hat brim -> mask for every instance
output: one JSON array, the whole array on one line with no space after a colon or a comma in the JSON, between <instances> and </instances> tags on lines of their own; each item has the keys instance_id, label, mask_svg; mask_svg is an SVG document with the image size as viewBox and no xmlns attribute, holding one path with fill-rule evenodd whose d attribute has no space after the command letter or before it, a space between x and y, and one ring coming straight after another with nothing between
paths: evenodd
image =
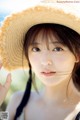
<instances>
[{"instance_id":1,"label":"hat brim","mask_svg":"<svg viewBox=\"0 0 80 120\"><path fill-rule=\"evenodd\" d=\"M22 12L14 14L6 19L1 29L0 38L0 45L1 49L0 53L3 59L3 65L6 69L11 70L13 70L18 68L22 68L24 66L26 68L28 68L28 65L27 60L23 54L23 42L25 34L29 29L31 27L34 25L42 23L54 23L64 25L80 33L80 18L78 18L70 13L67 13L63 11L65 10L55 8L55 7L38 6L36 7L27 9Z\"/></svg>"}]
</instances>

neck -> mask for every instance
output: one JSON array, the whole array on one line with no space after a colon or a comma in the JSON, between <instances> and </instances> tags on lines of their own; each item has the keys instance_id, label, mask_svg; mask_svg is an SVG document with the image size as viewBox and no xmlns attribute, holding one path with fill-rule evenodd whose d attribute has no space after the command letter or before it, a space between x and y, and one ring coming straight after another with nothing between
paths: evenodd
<instances>
[{"instance_id":1,"label":"neck","mask_svg":"<svg viewBox=\"0 0 80 120\"><path fill-rule=\"evenodd\" d=\"M70 79L68 80L65 80L57 85L53 86L45 86L43 93L43 97L44 101L48 104L55 103L65 102L68 98L67 97L67 92L69 95L70 89L70 87L72 82L69 83L69 80L72 81ZM69 91L68 88L68 83L69 85Z\"/></svg>"}]
</instances>

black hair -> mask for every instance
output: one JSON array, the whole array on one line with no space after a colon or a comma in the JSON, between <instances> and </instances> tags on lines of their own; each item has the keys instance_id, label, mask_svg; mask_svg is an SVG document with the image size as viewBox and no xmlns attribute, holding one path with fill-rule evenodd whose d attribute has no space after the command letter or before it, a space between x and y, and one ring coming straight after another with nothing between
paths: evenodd
<instances>
[{"instance_id":1,"label":"black hair","mask_svg":"<svg viewBox=\"0 0 80 120\"><path fill-rule=\"evenodd\" d=\"M75 120L80 120L80 112L79 112L76 117Z\"/></svg>"},{"instance_id":2,"label":"black hair","mask_svg":"<svg viewBox=\"0 0 80 120\"><path fill-rule=\"evenodd\" d=\"M29 63L29 78L27 82L25 91L21 102L16 111L16 113L14 119L14 120L18 120L17 119L21 114L23 110L23 109L28 102L28 101L30 97L31 90L32 80L32 74L31 65Z\"/></svg>"},{"instance_id":3,"label":"black hair","mask_svg":"<svg viewBox=\"0 0 80 120\"><path fill-rule=\"evenodd\" d=\"M57 24L52 24L46 23L44 24L39 24L34 26L29 29L25 36L24 41L23 47L24 53L28 61L29 62L29 61L28 54L28 49L32 41L33 42L35 41L37 36L42 29L43 31L43 38L44 36L46 37L46 41L48 41L48 37L51 37L52 39L52 34L55 35L56 38L69 48L72 53L76 56L76 53L79 57L80 59L80 35L75 31L65 26ZM31 90L32 78L32 74L30 62L29 65L29 69L30 67L29 74L29 81L28 79L27 85L25 90L24 95L21 102L16 111L16 114L14 120L15 120L19 117L22 112L23 109L28 102L28 101L30 97ZM79 75L80 71L80 61L79 59L79 63L76 63L75 68L73 71L72 78L73 78L73 82L76 88L80 91L80 73ZM51 36L48 36L49 33L49 35L51 34ZM51 31L52 33L50 33Z\"/></svg>"}]
</instances>

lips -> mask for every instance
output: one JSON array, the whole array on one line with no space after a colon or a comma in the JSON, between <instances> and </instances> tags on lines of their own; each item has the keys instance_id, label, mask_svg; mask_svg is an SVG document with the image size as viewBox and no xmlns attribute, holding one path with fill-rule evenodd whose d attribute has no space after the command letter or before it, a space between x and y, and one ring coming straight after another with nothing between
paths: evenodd
<instances>
[{"instance_id":1,"label":"lips","mask_svg":"<svg viewBox=\"0 0 80 120\"><path fill-rule=\"evenodd\" d=\"M57 72L49 71L44 71L40 73L43 75L46 76L52 76Z\"/></svg>"}]
</instances>

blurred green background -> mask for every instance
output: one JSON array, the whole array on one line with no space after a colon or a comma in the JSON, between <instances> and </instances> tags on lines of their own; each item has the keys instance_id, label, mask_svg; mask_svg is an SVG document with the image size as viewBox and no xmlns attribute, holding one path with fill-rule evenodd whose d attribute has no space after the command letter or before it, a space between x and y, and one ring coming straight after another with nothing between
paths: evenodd
<instances>
[{"instance_id":1,"label":"blurred green background","mask_svg":"<svg viewBox=\"0 0 80 120\"><path fill-rule=\"evenodd\" d=\"M7 110L6 109L6 108L11 96L12 96L13 93L20 90L20 91L24 91L26 86L27 81L29 76L28 74L28 70L27 70L22 69L21 71L21 69L13 71L10 72L6 70L3 68L0 70L0 83L3 84L5 83L7 75L9 74L7 73L11 73L12 78L12 82L10 88L4 101L2 105L1 106L1 111ZM38 89L38 90L42 89L43 86L36 76L35 77L35 82ZM32 87L33 92L35 90L33 86Z\"/></svg>"}]
</instances>

